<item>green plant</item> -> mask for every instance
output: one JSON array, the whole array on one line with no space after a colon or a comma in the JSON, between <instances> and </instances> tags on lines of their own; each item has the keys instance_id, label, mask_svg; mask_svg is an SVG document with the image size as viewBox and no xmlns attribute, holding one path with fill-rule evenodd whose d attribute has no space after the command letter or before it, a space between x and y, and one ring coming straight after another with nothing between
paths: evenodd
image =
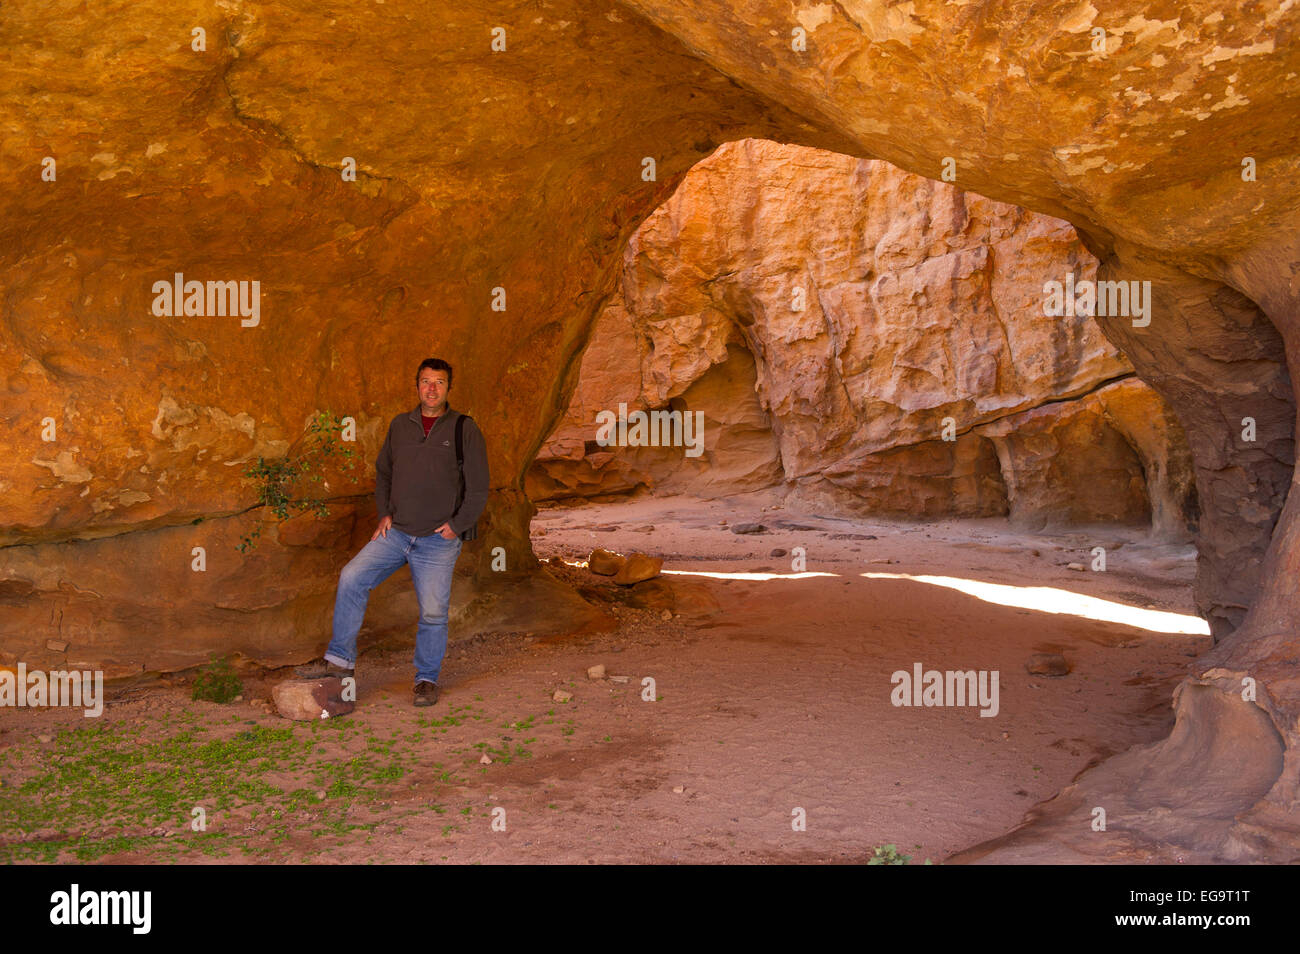
<instances>
[{"instance_id":1,"label":"green plant","mask_svg":"<svg viewBox=\"0 0 1300 954\"><path fill-rule=\"evenodd\" d=\"M337 454L345 470L355 469L357 455L353 449L340 449L336 434L344 428L343 419L326 412L317 412L310 423L306 436L309 442L307 449L299 455L270 459L260 457L244 471L244 476L258 482L258 503L271 508L272 513L282 521L290 519L290 507L299 512L314 508L319 519L328 516L327 500L319 498L295 498L291 492L299 478L309 476L312 483L321 483L325 461ZM244 537L236 549L243 553L255 548L262 529L258 527Z\"/></svg>"},{"instance_id":2,"label":"green plant","mask_svg":"<svg viewBox=\"0 0 1300 954\"><path fill-rule=\"evenodd\" d=\"M867 861L867 865L908 865L912 859L912 855L905 855L897 853L897 846L893 844L873 847L873 856Z\"/></svg>"},{"instance_id":3,"label":"green plant","mask_svg":"<svg viewBox=\"0 0 1300 954\"><path fill-rule=\"evenodd\" d=\"M196 700L206 700L219 703L229 703L242 693L242 684L228 658L223 657L219 659L214 658L203 668L193 685L191 699Z\"/></svg>"}]
</instances>

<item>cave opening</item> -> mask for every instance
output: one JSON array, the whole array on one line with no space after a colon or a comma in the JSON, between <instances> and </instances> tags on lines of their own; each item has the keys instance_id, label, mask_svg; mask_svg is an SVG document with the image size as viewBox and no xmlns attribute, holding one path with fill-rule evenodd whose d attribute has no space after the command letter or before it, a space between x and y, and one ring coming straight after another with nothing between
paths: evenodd
<instances>
[{"instance_id":1,"label":"cave opening","mask_svg":"<svg viewBox=\"0 0 1300 954\"><path fill-rule=\"evenodd\" d=\"M537 506L531 545L550 571L614 615L627 655L612 658L659 671L658 681L713 700L664 720L682 761L704 765L710 747L740 746L745 765L695 775L697 789L753 812L771 799L773 774L836 792L923 853L944 857L999 834L1102 756L1166 735L1174 722L1166 701L1188 664L1214 642L1194 602L1196 493L1190 449L1177 418L1084 312L1054 307L1053 286L1095 281L1097 265L1070 225L872 161L761 139L727 143L696 166L627 243L617 289L596 318L569 402L526 473L525 490ZM635 438L600 424L637 413L694 412L704 419L703 454ZM871 837L848 823L825 832L840 844ZM627 574L638 553L655 561Z\"/></svg>"}]
</instances>

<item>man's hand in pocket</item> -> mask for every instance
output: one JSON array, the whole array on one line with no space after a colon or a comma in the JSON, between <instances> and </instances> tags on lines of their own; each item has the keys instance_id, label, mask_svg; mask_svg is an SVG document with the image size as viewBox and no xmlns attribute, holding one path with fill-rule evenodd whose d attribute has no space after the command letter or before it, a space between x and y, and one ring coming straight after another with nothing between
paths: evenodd
<instances>
[{"instance_id":1,"label":"man's hand in pocket","mask_svg":"<svg viewBox=\"0 0 1300 954\"><path fill-rule=\"evenodd\" d=\"M382 535L386 538L387 531L392 527L392 516L385 516L380 521L376 530L370 539L373 540Z\"/></svg>"}]
</instances>

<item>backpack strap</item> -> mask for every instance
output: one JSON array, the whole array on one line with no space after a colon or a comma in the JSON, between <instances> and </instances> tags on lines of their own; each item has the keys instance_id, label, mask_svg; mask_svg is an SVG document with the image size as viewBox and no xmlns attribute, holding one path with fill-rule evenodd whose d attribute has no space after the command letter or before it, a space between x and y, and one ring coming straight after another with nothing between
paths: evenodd
<instances>
[{"instance_id":1,"label":"backpack strap","mask_svg":"<svg viewBox=\"0 0 1300 954\"><path fill-rule=\"evenodd\" d=\"M466 415L462 414L457 417L455 428L455 447L458 470L458 485L456 506L458 512L465 496L464 461L463 436L465 421L470 418ZM471 540L476 538L476 527L471 527L461 536L461 540Z\"/></svg>"},{"instance_id":2,"label":"backpack strap","mask_svg":"<svg viewBox=\"0 0 1300 954\"><path fill-rule=\"evenodd\" d=\"M455 447L458 469L461 476L462 492L463 494L463 469L464 463L463 440L464 423L468 416L463 414L457 417L455 428Z\"/></svg>"}]
</instances>

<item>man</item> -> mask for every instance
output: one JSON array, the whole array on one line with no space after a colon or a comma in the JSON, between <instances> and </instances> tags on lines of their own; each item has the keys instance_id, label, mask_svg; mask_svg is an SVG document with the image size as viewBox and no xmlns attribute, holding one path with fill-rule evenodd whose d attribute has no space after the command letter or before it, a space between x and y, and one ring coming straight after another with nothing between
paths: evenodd
<instances>
[{"instance_id":1,"label":"man","mask_svg":"<svg viewBox=\"0 0 1300 954\"><path fill-rule=\"evenodd\" d=\"M393 418L376 461L376 504L379 523L368 544L346 565L340 576L333 619L333 637L322 660L297 670L300 677L353 676L357 638L370 592L404 564L409 564L421 611L416 637L414 705L434 705L439 695L438 679L447 644L447 618L453 571L464 538L473 540L475 525L487 502L489 480L485 440L472 418L463 418L464 492L461 500L455 437L459 413L450 409L446 398L452 384L452 367L443 359L431 358L422 361L415 374L419 406Z\"/></svg>"}]
</instances>

